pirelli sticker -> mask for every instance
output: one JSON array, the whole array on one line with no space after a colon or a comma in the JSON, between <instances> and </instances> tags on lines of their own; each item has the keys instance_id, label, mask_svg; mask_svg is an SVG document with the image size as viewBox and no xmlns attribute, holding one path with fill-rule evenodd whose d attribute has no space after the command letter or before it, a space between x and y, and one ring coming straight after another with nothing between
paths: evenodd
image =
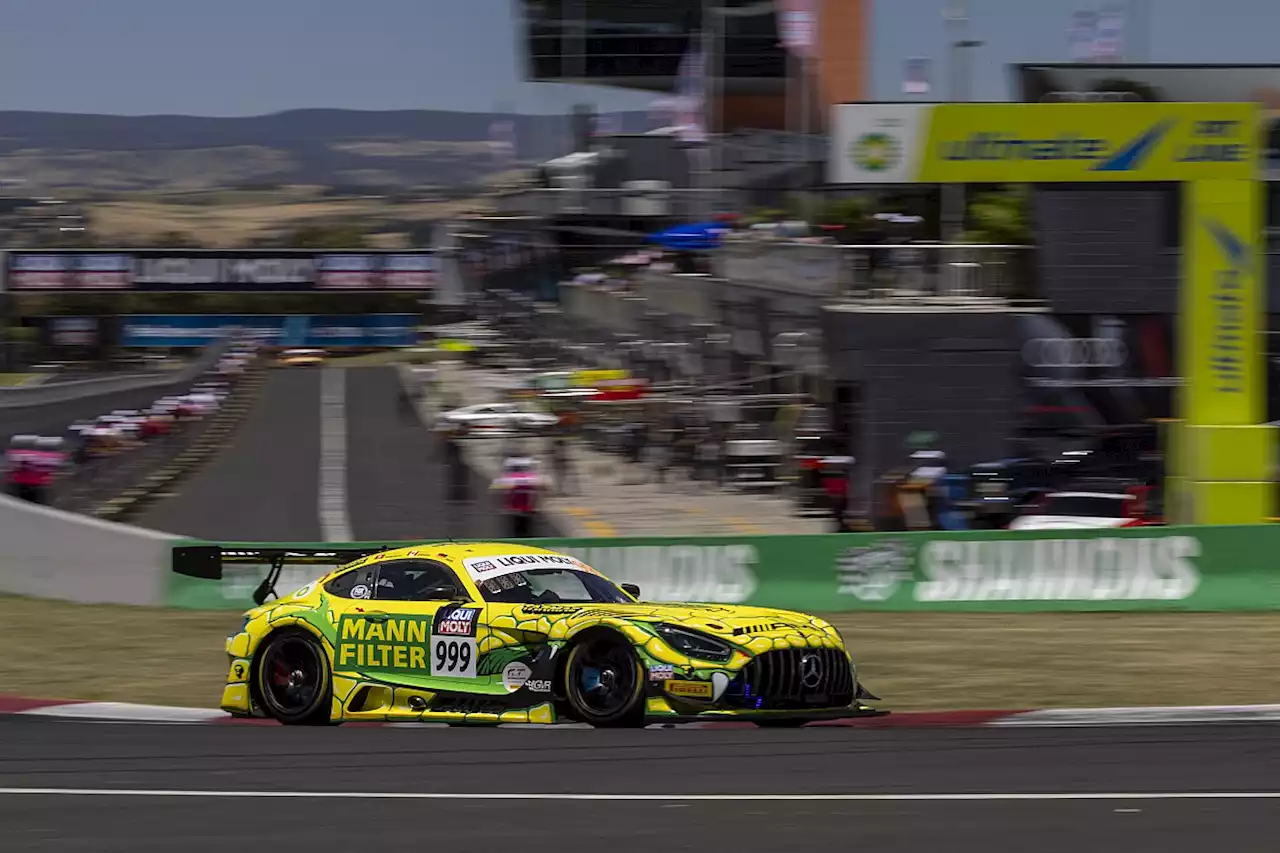
<instances>
[{"instance_id":1,"label":"pirelli sticker","mask_svg":"<svg viewBox=\"0 0 1280 853\"><path fill-rule=\"evenodd\" d=\"M664 684L664 689L668 694L679 697L710 700L713 695L713 686L707 682L698 682L675 680L666 680Z\"/></svg>"}]
</instances>

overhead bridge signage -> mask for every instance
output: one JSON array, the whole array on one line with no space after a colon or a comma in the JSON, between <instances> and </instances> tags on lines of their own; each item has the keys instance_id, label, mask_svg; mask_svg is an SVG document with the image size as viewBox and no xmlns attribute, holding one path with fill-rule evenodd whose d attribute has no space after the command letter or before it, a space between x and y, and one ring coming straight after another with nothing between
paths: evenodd
<instances>
[{"instance_id":1,"label":"overhead bridge signage","mask_svg":"<svg viewBox=\"0 0 1280 853\"><path fill-rule=\"evenodd\" d=\"M832 183L948 183L1244 180L1257 178L1258 113L1254 104L1125 102L1061 104L861 104L836 106L830 176Z\"/></svg>"},{"instance_id":2,"label":"overhead bridge signage","mask_svg":"<svg viewBox=\"0 0 1280 853\"><path fill-rule=\"evenodd\" d=\"M338 253L282 250L274 251L214 251L127 250L113 253L78 251L9 253L6 263L8 289L16 292L43 291L258 292L352 291L361 292L424 291L435 289L440 273L439 260L433 251Z\"/></svg>"}]
</instances>

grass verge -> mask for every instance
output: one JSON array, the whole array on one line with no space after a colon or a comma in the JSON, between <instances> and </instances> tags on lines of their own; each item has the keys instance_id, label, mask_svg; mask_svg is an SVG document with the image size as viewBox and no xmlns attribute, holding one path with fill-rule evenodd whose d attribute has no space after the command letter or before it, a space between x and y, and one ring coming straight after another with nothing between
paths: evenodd
<instances>
[{"instance_id":1,"label":"grass verge","mask_svg":"<svg viewBox=\"0 0 1280 853\"><path fill-rule=\"evenodd\" d=\"M873 613L830 616L854 649L867 684L889 710L1280 703L1280 681L1274 677L1274 661L1280 658L1280 619L1268 614L908 614ZM71 698L198 706L217 705L226 666L222 643L240 620L236 612L199 612L116 606L89 606L0 595L0 622L9 641L0 662L0 692L42 698Z\"/></svg>"},{"instance_id":2,"label":"grass verge","mask_svg":"<svg viewBox=\"0 0 1280 853\"><path fill-rule=\"evenodd\" d=\"M0 373L0 387L16 387L36 377L38 374L24 373Z\"/></svg>"}]
</instances>

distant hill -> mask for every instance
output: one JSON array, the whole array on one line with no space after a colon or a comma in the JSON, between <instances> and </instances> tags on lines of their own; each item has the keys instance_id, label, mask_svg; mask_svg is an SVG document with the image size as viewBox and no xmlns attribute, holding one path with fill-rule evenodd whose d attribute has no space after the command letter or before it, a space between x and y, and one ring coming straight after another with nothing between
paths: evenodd
<instances>
[{"instance_id":1,"label":"distant hill","mask_svg":"<svg viewBox=\"0 0 1280 853\"><path fill-rule=\"evenodd\" d=\"M104 193L147 191L193 192L279 185L309 185L361 191L468 184L512 166L496 157L488 145L495 121L513 122L517 161L532 162L560 155L569 150L569 119L564 116L531 116L433 111L365 111L314 108L246 118L211 118L171 115L137 117L9 111L0 113L0 181L21 183L24 196L44 191ZM650 119L643 113L624 113L620 130L630 133L647 131Z\"/></svg>"}]
</instances>

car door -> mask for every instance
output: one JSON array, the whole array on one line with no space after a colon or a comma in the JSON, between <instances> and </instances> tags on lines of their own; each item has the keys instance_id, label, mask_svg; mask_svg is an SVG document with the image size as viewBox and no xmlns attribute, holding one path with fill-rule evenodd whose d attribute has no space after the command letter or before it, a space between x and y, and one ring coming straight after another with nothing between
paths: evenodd
<instances>
[{"instance_id":1,"label":"car door","mask_svg":"<svg viewBox=\"0 0 1280 853\"><path fill-rule=\"evenodd\" d=\"M409 558L380 562L368 583L355 583L351 590L352 606L340 616L335 654L335 672L354 671L380 680L417 686L462 689L478 685L478 633L483 622L484 604L471 601L464 585L451 568L435 560Z\"/></svg>"}]
</instances>

